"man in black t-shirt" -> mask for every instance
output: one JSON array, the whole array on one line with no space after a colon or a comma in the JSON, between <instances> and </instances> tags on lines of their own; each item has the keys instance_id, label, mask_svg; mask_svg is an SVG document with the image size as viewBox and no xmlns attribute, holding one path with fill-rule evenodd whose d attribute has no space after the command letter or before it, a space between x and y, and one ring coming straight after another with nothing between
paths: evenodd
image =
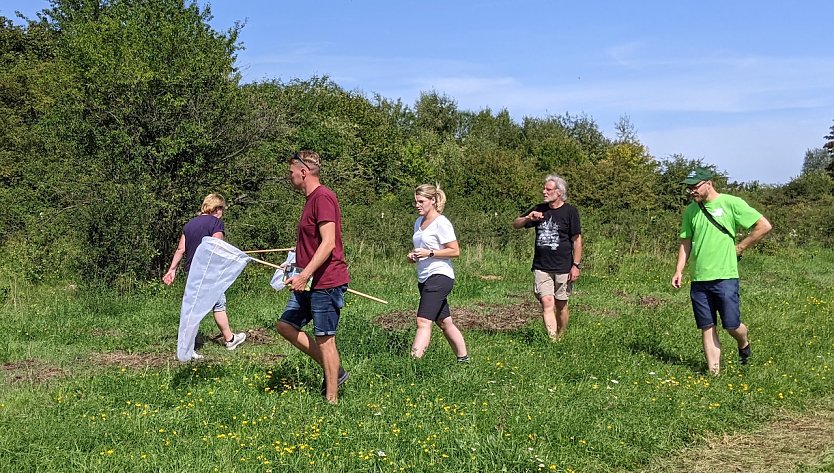
<instances>
[{"instance_id":1,"label":"man in black t-shirt","mask_svg":"<svg viewBox=\"0 0 834 473\"><path fill-rule=\"evenodd\" d=\"M569 319L568 300L572 287L572 283L578 279L581 267L582 245L580 217L576 208L567 203L567 185L561 177L554 175L547 175L543 189L544 203L536 205L513 221L512 225L515 229L536 227L536 237L532 269L535 281L534 292L542 306L542 315L544 324L552 341L558 340L566 331Z\"/></svg>"}]
</instances>

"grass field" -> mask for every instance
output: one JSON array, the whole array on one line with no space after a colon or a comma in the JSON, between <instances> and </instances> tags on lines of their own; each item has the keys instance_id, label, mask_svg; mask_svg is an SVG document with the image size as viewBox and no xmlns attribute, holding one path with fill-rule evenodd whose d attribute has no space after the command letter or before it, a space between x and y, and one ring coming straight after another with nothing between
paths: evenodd
<instances>
[{"instance_id":1,"label":"grass field","mask_svg":"<svg viewBox=\"0 0 834 473\"><path fill-rule=\"evenodd\" d=\"M178 364L174 357L182 281L170 289L156 282L127 295L85 292L68 285L34 289L9 275L0 276L3 301L0 316L7 330L0 345L0 471L453 471L457 472L666 470L679 453L710 446L710 440L733 434L752 436L787 414L808 415L831 399L834 359L834 250L785 248L776 256L751 252L742 262L742 315L751 330L753 353L750 366L739 366L733 340L723 331L722 375L705 375L699 335L692 318L687 289L676 291L670 285L674 254L620 254L615 244L588 245L587 264L570 305L572 317L568 335L558 343L549 342L532 303L529 253L466 247L456 263L457 284L451 298L453 307L470 313L466 338L473 361L460 365L437 330L424 360L409 358L417 296L413 267L400 260L378 259L370 249L352 256L352 288L391 301L387 306L349 295L337 340L350 380L343 386L339 406L328 405L319 394L321 370L282 340L273 329L287 296L269 288L270 270L252 265L227 293L233 330L249 330L250 340L232 353L210 340L217 330L209 316L202 324L204 363ZM478 318L530 318L530 323L502 328L479 329ZM834 452L827 449L812 466L796 465L803 471L832 471ZM403 318L401 331L374 322L378 317Z\"/></svg>"}]
</instances>

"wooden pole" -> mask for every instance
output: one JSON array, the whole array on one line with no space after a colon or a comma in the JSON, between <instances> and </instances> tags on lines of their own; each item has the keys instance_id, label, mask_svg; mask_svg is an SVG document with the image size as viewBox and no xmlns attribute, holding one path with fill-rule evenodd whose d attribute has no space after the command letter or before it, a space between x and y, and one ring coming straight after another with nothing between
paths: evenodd
<instances>
[{"instance_id":1,"label":"wooden pole","mask_svg":"<svg viewBox=\"0 0 834 473\"><path fill-rule=\"evenodd\" d=\"M385 304L389 303L386 301L355 290L348 288L347 292L363 297L367 298L374 301ZM252 257L250 259L261 264L278 269L282 268L278 265L271 263Z\"/></svg>"},{"instance_id":2,"label":"wooden pole","mask_svg":"<svg viewBox=\"0 0 834 473\"><path fill-rule=\"evenodd\" d=\"M388 304L388 302L384 300L363 293L349 288L348 287L347 292L363 297L367 298L374 301L385 304Z\"/></svg>"},{"instance_id":3,"label":"wooden pole","mask_svg":"<svg viewBox=\"0 0 834 473\"><path fill-rule=\"evenodd\" d=\"M252 257L250 257L250 259L261 264L272 267L277 269L281 269L281 266L280 266L276 264L272 263L262 260Z\"/></svg>"},{"instance_id":4,"label":"wooden pole","mask_svg":"<svg viewBox=\"0 0 834 473\"><path fill-rule=\"evenodd\" d=\"M278 248L276 249L254 250L244 251L244 253L261 253L280 252L284 252L291 251L295 248Z\"/></svg>"}]
</instances>

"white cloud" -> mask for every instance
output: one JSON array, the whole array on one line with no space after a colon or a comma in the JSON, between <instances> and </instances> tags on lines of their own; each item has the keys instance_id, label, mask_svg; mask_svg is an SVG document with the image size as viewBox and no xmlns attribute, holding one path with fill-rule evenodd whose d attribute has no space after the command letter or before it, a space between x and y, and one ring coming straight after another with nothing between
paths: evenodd
<instances>
[{"instance_id":1,"label":"white cloud","mask_svg":"<svg viewBox=\"0 0 834 473\"><path fill-rule=\"evenodd\" d=\"M622 43L609 47L606 51L607 56L614 60L617 65L630 68L637 68L644 67L646 63L642 60L635 60L636 54L641 50L642 43L637 41L632 41L630 42Z\"/></svg>"}]
</instances>

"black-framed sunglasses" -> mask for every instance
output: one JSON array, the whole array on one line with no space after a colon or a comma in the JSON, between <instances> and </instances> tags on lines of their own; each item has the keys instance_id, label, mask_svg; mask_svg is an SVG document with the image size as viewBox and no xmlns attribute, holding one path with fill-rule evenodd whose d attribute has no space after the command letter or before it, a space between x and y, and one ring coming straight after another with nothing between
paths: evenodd
<instances>
[{"instance_id":1,"label":"black-framed sunglasses","mask_svg":"<svg viewBox=\"0 0 834 473\"><path fill-rule=\"evenodd\" d=\"M697 190L708 181L704 180L694 185L688 185L686 188L687 192L691 193Z\"/></svg>"},{"instance_id":2,"label":"black-framed sunglasses","mask_svg":"<svg viewBox=\"0 0 834 473\"><path fill-rule=\"evenodd\" d=\"M311 170L308 164L300 157L298 152L296 152L292 154L291 159L298 162L308 170Z\"/></svg>"}]
</instances>

